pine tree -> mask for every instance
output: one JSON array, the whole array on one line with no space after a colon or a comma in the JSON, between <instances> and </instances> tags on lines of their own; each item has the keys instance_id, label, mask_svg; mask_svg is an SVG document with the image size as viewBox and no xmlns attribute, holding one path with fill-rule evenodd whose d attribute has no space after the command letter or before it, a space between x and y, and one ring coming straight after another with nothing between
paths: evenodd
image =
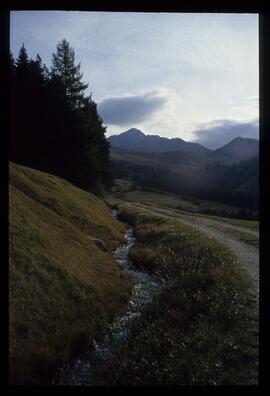
<instances>
[{"instance_id":1,"label":"pine tree","mask_svg":"<svg viewBox=\"0 0 270 396\"><path fill-rule=\"evenodd\" d=\"M29 70L31 78L31 81L35 83L37 85L43 85L45 81L44 69L43 66L41 57L40 57L38 53L35 60L31 59L29 63Z\"/></svg>"},{"instance_id":2,"label":"pine tree","mask_svg":"<svg viewBox=\"0 0 270 396\"><path fill-rule=\"evenodd\" d=\"M27 52L25 48L24 43L20 49L18 57L15 63L16 65L17 75L20 76L25 77L28 75L29 67L29 60Z\"/></svg>"},{"instance_id":3,"label":"pine tree","mask_svg":"<svg viewBox=\"0 0 270 396\"><path fill-rule=\"evenodd\" d=\"M15 72L15 67L16 69L15 62L14 58L11 52L9 54L9 70L11 73Z\"/></svg>"},{"instance_id":4,"label":"pine tree","mask_svg":"<svg viewBox=\"0 0 270 396\"><path fill-rule=\"evenodd\" d=\"M65 99L70 103L72 107L80 107L84 94L83 94L85 90L88 86L88 84L82 82L82 78L83 74L80 71L81 63L75 64L75 55L74 50L69 44L65 38L62 41L58 43L56 53L53 53L51 73L54 78L59 78L63 84L64 88L65 95Z\"/></svg>"}]
</instances>

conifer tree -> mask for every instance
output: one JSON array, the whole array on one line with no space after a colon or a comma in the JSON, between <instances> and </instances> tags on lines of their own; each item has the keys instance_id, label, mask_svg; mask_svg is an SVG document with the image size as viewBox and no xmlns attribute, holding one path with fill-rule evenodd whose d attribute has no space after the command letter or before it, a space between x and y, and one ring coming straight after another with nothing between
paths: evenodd
<instances>
[{"instance_id":1,"label":"conifer tree","mask_svg":"<svg viewBox=\"0 0 270 396\"><path fill-rule=\"evenodd\" d=\"M93 191L102 191L103 186L108 187L110 183L109 145L105 137L106 128L102 125L103 121L97 111L97 105L90 97L83 95L88 85L83 82L79 64L75 64L75 53L65 39L57 45L57 51L53 54L51 74L39 55L34 59L30 59L23 44L15 64L10 55L11 85L11 104L10 141L10 159L21 164L49 172L67 179L83 188Z\"/></svg>"},{"instance_id":2,"label":"conifer tree","mask_svg":"<svg viewBox=\"0 0 270 396\"><path fill-rule=\"evenodd\" d=\"M26 77L28 73L29 61L28 55L24 45L24 43L20 49L18 57L15 63L16 65L17 72L18 76Z\"/></svg>"},{"instance_id":3,"label":"conifer tree","mask_svg":"<svg viewBox=\"0 0 270 396\"><path fill-rule=\"evenodd\" d=\"M52 64L51 72L53 77L59 78L63 84L64 88L65 95L65 99L70 103L72 107L80 107L84 94L83 94L85 90L88 86L88 84L82 82L82 77L83 75L80 71L81 63L75 64L75 55L74 50L69 44L65 38L62 41L58 43L56 53L53 53Z\"/></svg>"},{"instance_id":4,"label":"conifer tree","mask_svg":"<svg viewBox=\"0 0 270 396\"><path fill-rule=\"evenodd\" d=\"M11 73L15 71L15 66L16 68L15 64L15 61L13 56L11 52L9 54L9 70Z\"/></svg>"}]
</instances>

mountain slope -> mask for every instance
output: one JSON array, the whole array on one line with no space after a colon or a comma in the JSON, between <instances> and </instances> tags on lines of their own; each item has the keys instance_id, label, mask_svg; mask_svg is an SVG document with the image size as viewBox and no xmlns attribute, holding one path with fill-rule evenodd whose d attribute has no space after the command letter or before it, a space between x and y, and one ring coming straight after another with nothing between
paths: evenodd
<instances>
[{"instance_id":1,"label":"mountain slope","mask_svg":"<svg viewBox=\"0 0 270 396\"><path fill-rule=\"evenodd\" d=\"M183 151L157 152L143 152L131 151L118 148L112 147L110 148L111 160L113 161L117 160L122 162L126 162L140 164L145 164L151 166L158 166L160 167L169 166L170 168L174 165L186 164L184 165L193 164L201 164L201 158L195 154Z\"/></svg>"},{"instance_id":2,"label":"mountain slope","mask_svg":"<svg viewBox=\"0 0 270 396\"><path fill-rule=\"evenodd\" d=\"M111 251L123 240L124 225L112 218L109 208L99 199L93 195L77 188L61 178L11 163L9 170L10 181L9 192L9 309L10 384L36 384L49 383L55 368L71 355L80 346L98 335L102 327L116 314L126 301L131 290L131 284L126 275L112 257Z\"/></svg>"},{"instance_id":3,"label":"mountain slope","mask_svg":"<svg viewBox=\"0 0 270 396\"><path fill-rule=\"evenodd\" d=\"M258 173L258 167L259 161L257 156L246 159L238 160L245 156L235 152L234 157L226 157L218 155L212 158L200 156L182 151L152 153L134 152L116 148L111 148L111 156L113 176L116 178L131 179L137 184L145 188L150 187L176 193L185 194L229 204L236 206L256 209L258 206L259 193L258 182L259 178Z\"/></svg>"},{"instance_id":4,"label":"mountain slope","mask_svg":"<svg viewBox=\"0 0 270 396\"><path fill-rule=\"evenodd\" d=\"M237 137L222 147L215 150L210 153L207 158L212 161L217 161L227 163L232 163L237 161L246 160L253 158L259 155L259 141L256 139Z\"/></svg>"},{"instance_id":5,"label":"mountain slope","mask_svg":"<svg viewBox=\"0 0 270 396\"><path fill-rule=\"evenodd\" d=\"M178 138L170 138L161 137L157 135L146 135L138 129L132 128L127 131L122 133L118 135L111 135L108 139L112 147L125 149L130 151L143 152L162 152L179 151L183 151L196 154L200 156L204 156L210 153L212 151L199 144L195 143L190 143L186 142L182 139Z\"/></svg>"}]
</instances>

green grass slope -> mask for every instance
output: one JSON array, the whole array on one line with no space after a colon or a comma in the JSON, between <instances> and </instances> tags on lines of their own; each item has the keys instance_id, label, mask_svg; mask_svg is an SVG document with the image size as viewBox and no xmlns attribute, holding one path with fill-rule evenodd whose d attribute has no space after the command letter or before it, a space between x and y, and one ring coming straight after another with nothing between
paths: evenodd
<instances>
[{"instance_id":1,"label":"green grass slope","mask_svg":"<svg viewBox=\"0 0 270 396\"><path fill-rule=\"evenodd\" d=\"M49 383L57 367L72 356L82 346L98 335L102 329L124 305L131 291L132 285L126 274L114 260L111 252L123 239L124 225L111 217L110 209L98 198L87 192L79 189L61 178L11 163L9 170L10 187L9 194L9 310L10 384L34 384ZM99 246L90 238L98 238L105 242L105 246Z\"/></svg>"}]
</instances>

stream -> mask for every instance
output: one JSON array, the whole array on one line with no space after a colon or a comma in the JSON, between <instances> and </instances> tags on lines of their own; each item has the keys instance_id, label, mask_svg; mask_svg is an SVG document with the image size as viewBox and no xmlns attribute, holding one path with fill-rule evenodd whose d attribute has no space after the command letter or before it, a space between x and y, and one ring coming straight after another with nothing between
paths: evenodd
<instances>
[{"instance_id":1,"label":"stream","mask_svg":"<svg viewBox=\"0 0 270 396\"><path fill-rule=\"evenodd\" d=\"M102 340L98 342L94 341L92 346L83 351L78 359L68 364L60 370L53 382L54 385L90 385L94 386L98 384L98 379L102 377L102 373L105 372L109 361L113 358L115 345L117 348L117 343L124 343L129 333L129 326L135 318L139 317L145 305L151 303L153 296L159 292L160 287L156 280L150 275L135 268L129 258L129 251L136 240L134 236L133 228L129 226L125 235L126 242L119 247L114 251L113 255L116 260L121 265L134 281L134 287L130 299L124 312L116 318L114 322L110 325L107 333ZM117 218L118 210L112 210L112 217Z\"/></svg>"}]
</instances>

